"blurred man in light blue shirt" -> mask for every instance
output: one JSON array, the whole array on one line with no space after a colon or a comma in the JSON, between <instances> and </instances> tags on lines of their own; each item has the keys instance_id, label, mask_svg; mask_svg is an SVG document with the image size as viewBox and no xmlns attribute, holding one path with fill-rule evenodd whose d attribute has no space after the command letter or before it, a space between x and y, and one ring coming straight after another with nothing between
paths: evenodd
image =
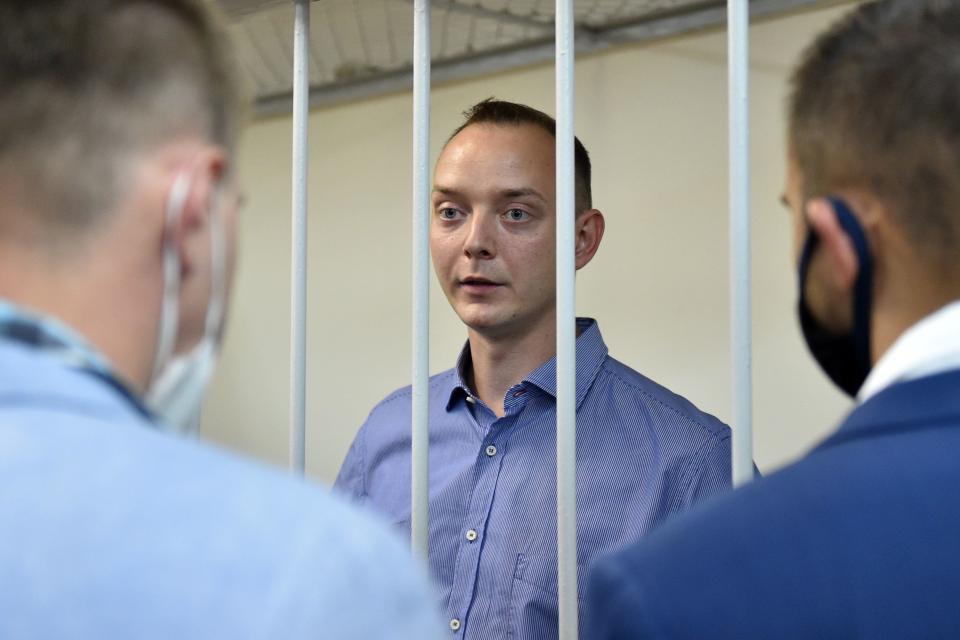
<instances>
[{"instance_id":1,"label":"blurred man in light blue shirt","mask_svg":"<svg viewBox=\"0 0 960 640\"><path fill-rule=\"evenodd\" d=\"M231 167L238 107L232 68L219 29L199 0L3 0L0 11L0 233L0 638L437 638L439 628L425 577L394 537L370 519L304 482L163 431L185 429L195 419L220 341L234 259L237 186Z\"/></svg>"}]
</instances>

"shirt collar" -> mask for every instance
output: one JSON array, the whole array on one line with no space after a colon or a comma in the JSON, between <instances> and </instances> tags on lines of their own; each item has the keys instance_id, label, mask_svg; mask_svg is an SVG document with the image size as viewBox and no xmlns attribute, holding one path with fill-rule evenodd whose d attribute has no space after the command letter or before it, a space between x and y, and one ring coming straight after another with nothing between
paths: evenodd
<instances>
[{"instance_id":1,"label":"shirt collar","mask_svg":"<svg viewBox=\"0 0 960 640\"><path fill-rule=\"evenodd\" d=\"M931 375L960 367L960 299L947 305L924 318L905 331L876 363L857 396L858 401L862 403L893 384Z\"/></svg>"},{"instance_id":2,"label":"shirt collar","mask_svg":"<svg viewBox=\"0 0 960 640\"><path fill-rule=\"evenodd\" d=\"M122 396L143 416L152 420L152 416L136 394L132 392L116 373L114 368L107 359L78 333L54 317L29 310L4 299L0 298L0 340L8 340L40 351L51 356L70 368L85 372L101 380L113 388Z\"/></svg>"},{"instance_id":3,"label":"shirt collar","mask_svg":"<svg viewBox=\"0 0 960 640\"><path fill-rule=\"evenodd\" d=\"M887 387L853 409L837 430L816 447L816 452L849 442L884 435L930 429L960 428L960 398L956 392L960 382L960 369L955 368L920 378L902 381Z\"/></svg>"},{"instance_id":4,"label":"shirt collar","mask_svg":"<svg viewBox=\"0 0 960 640\"><path fill-rule=\"evenodd\" d=\"M578 408L584 399L608 353L608 349L604 342L597 322L591 318L577 318L578 336L576 342L576 403ZM447 379L448 389L444 392L447 399L446 411L450 411L458 399L474 397L465 379L465 373L471 362L469 342L464 345L458 358L455 374ZM556 357L554 356L524 378L523 382L533 385L555 398L556 394Z\"/></svg>"},{"instance_id":5,"label":"shirt collar","mask_svg":"<svg viewBox=\"0 0 960 640\"><path fill-rule=\"evenodd\" d=\"M112 368L104 357L75 331L60 321L50 316L34 312L8 301L0 299L0 338L16 341L55 356L69 366L95 371L104 374L112 375Z\"/></svg>"}]
</instances>

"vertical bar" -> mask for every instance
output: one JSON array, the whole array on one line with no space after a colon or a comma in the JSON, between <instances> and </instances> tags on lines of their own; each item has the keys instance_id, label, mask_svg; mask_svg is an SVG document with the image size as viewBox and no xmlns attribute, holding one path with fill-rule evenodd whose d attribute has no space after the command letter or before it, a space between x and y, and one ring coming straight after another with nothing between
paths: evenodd
<instances>
[{"instance_id":1,"label":"vertical bar","mask_svg":"<svg viewBox=\"0 0 960 640\"><path fill-rule=\"evenodd\" d=\"M575 640L578 636L578 592L576 518L575 329L575 264L574 241L575 215L574 108L574 32L572 0L556 0L556 107L557 115L556 138L557 245L556 249L557 307L557 519L559 640Z\"/></svg>"},{"instance_id":2,"label":"vertical bar","mask_svg":"<svg viewBox=\"0 0 960 640\"><path fill-rule=\"evenodd\" d=\"M428 557L429 438L428 421L429 348L429 282L430 260L429 247L430 201L429 146L431 53L430 36L430 0L414 0L414 43L413 134L413 270L412 413L411 542L412 548L424 558Z\"/></svg>"},{"instance_id":3,"label":"vertical bar","mask_svg":"<svg viewBox=\"0 0 960 640\"><path fill-rule=\"evenodd\" d=\"M747 0L728 0L729 139L730 248L731 272L730 306L731 310L731 351L733 367L733 407L732 480L736 487L753 479L752 444L751 280L751 259L749 189L749 9Z\"/></svg>"},{"instance_id":4,"label":"vertical bar","mask_svg":"<svg viewBox=\"0 0 960 640\"><path fill-rule=\"evenodd\" d=\"M305 466L305 410L306 340L307 264L307 206L309 67L310 0L295 0L293 92L293 168L291 322L291 398L290 421L290 466L296 473L303 474Z\"/></svg>"}]
</instances>

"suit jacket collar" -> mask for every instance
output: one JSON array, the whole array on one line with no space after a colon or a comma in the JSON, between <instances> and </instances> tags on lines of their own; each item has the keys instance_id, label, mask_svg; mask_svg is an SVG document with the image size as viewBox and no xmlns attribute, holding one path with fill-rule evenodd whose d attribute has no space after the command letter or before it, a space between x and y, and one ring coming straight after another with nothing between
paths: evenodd
<instances>
[{"instance_id":1,"label":"suit jacket collar","mask_svg":"<svg viewBox=\"0 0 960 640\"><path fill-rule=\"evenodd\" d=\"M960 368L950 371L893 385L882 391L852 411L836 432L819 445L816 450L826 449L853 441L880 436L932 428L960 428Z\"/></svg>"}]
</instances>

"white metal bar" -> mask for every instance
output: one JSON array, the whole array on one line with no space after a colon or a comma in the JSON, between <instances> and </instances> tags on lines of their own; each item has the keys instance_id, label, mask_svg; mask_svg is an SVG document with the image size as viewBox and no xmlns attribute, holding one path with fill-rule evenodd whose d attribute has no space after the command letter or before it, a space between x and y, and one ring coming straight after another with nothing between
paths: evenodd
<instances>
[{"instance_id":1,"label":"white metal bar","mask_svg":"<svg viewBox=\"0 0 960 640\"><path fill-rule=\"evenodd\" d=\"M751 274L749 148L749 10L747 0L728 0L729 135L730 259L731 354L733 366L733 407L732 480L736 487L753 479L752 433Z\"/></svg>"},{"instance_id":2,"label":"white metal bar","mask_svg":"<svg viewBox=\"0 0 960 640\"><path fill-rule=\"evenodd\" d=\"M430 0L416 0L414 4L414 46L413 137L413 264L412 417L411 538L411 547L424 558L428 558L428 537L429 515L428 511L429 447L428 413L429 355L429 293L430 259L429 249L430 197L429 147L431 46L430 41Z\"/></svg>"},{"instance_id":3,"label":"white metal bar","mask_svg":"<svg viewBox=\"0 0 960 640\"><path fill-rule=\"evenodd\" d=\"M293 101L292 266L291 299L291 390L290 423L290 466L295 472L303 474L305 466L305 409L306 341L307 266L307 203L309 83L310 0L294 0L295 6L294 38Z\"/></svg>"},{"instance_id":4,"label":"white metal bar","mask_svg":"<svg viewBox=\"0 0 960 640\"><path fill-rule=\"evenodd\" d=\"M559 640L575 640L578 636L578 589L576 523L576 437L575 342L576 338L574 225L575 218L574 99L574 17L572 0L556 0L556 49L555 56L557 125L556 130L556 206L557 351L557 519Z\"/></svg>"}]
</instances>

